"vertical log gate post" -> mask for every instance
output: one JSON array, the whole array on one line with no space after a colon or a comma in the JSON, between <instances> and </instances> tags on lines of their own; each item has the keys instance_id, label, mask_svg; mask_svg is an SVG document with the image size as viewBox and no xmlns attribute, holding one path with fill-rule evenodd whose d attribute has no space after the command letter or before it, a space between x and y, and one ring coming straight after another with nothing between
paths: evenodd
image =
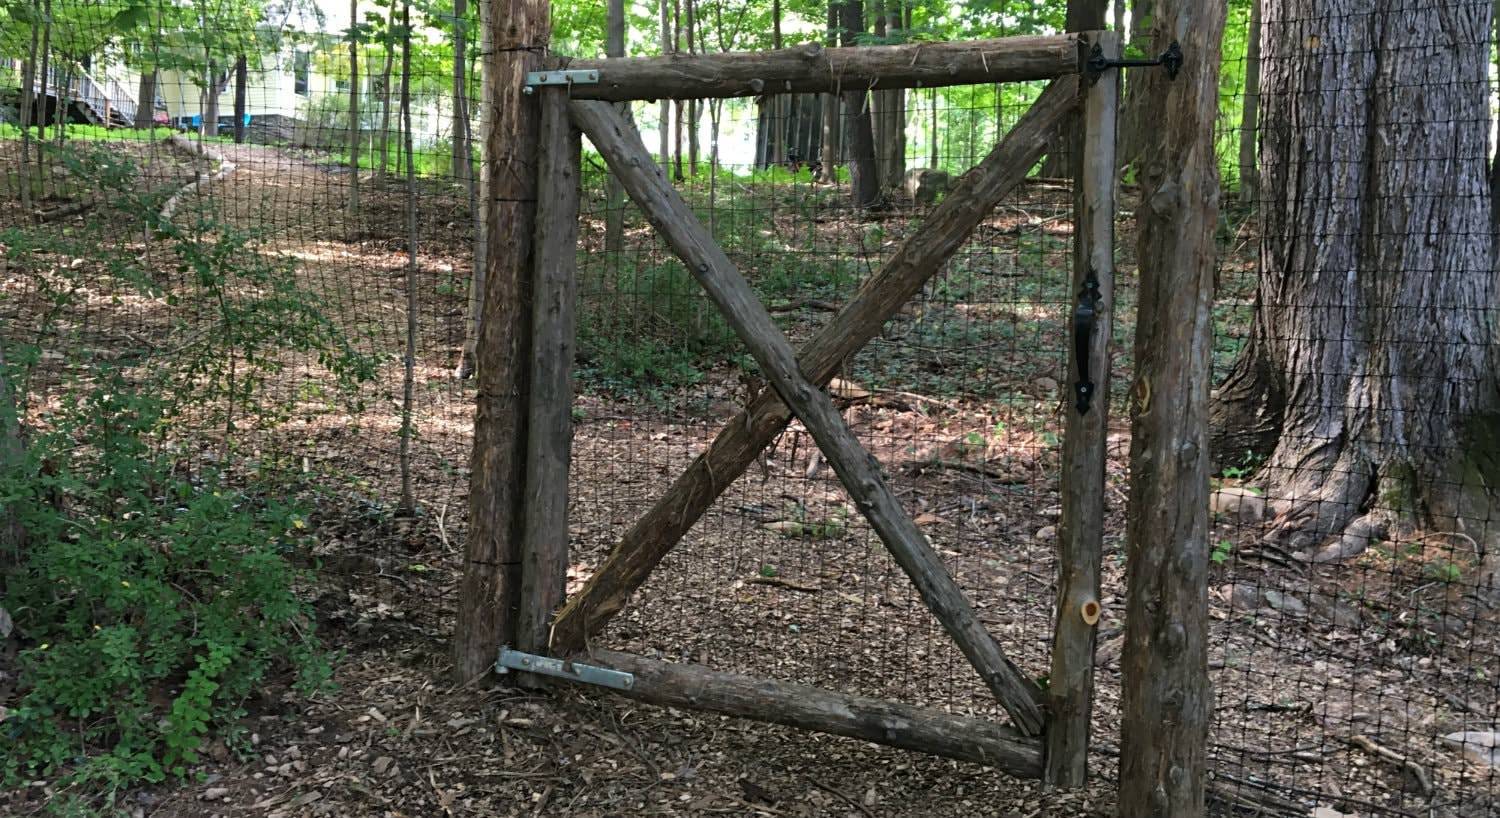
<instances>
[{"instance_id":1,"label":"vertical log gate post","mask_svg":"<svg viewBox=\"0 0 1500 818\"><path fill-rule=\"evenodd\" d=\"M1113 298L1115 126L1118 108L1119 70L1112 68L1079 82L1084 107L1077 120L1083 131L1074 141L1075 228L1072 291L1077 298L1069 347L1071 388L1066 411L1062 474L1062 518L1059 537L1057 611L1047 697L1050 719L1047 734L1046 780L1062 787L1080 787L1086 782L1093 689L1094 647L1101 611L1099 603L1109 402L1109 370ZM1120 36L1112 31L1089 34L1107 60L1120 58Z\"/></svg>"},{"instance_id":2,"label":"vertical log gate post","mask_svg":"<svg viewBox=\"0 0 1500 818\"><path fill-rule=\"evenodd\" d=\"M1172 82L1160 71L1144 72L1145 120L1152 122L1141 167L1141 202L1138 208L1140 293L1135 355L1137 370L1133 387L1130 507L1127 529L1127 599L1119 783L1120 818L1194 818L1205 814L1206 742L1211 707L1207 663L1207 617L1209 451L1207 430L1216 230L1220 192L1214 141L1218 107L1219 55L1226 14L1225 3L1196 0L1161 0L1154 5L1153 27L1157 47L1178 40L1184 58L1180 74Z\"/></svg>"},{"instance_id":3,"label":"vertical log gate post","mask_svg":"<svg viewBox=\"0 0 1500 818\"><path fill-rule=\"evenodd\" d=\"M520 599L522 515L529 385L531 320L530 291L531 251L536 208L537 152L540 118L537 97L524 93L526 72L538 69L551 32L549 0L485 0L490 12L486 20L485 81L484 188L483 216L487 246L487 270L476 356L479 361L469 503L470 524L453 647L455 681L466 684L491 671L499 645L514 643Z\"/></svg>"},{"instance_id":4,"label":"vertical log gate post","mask_svg":"<svg viewBox=\"0 0 1500 818\"><path fill-rule=\"evenodd\" d=\"M792 347L734 265L655 165L633 126L606 102L576 101L572 104L573 117L633 198L707 292L749 350L782 399L801 420L860 509L942 624L1023 733L1035 736L1045 726L1036 688L1007 657L979 620L978 615L883 478L877 461L865 450L827 395L802 372Z\"/></svg>"},{"instance_id":5,"label":"vertical log gate post","mask_svg":"<svg viewBox=\"0 0 1500 818\"><path fill-rule=\"evenodd\" d=\"M523 516L521 602L516 643L525 652L547 652L552 614L563 599L568 561L568 487L571 447L572 367L574 348L577 243L580 193L581 137L570 121L566 85L540 89L541 112L537 210L533 272L532 361Z\"/></svg>"}]
</instances>

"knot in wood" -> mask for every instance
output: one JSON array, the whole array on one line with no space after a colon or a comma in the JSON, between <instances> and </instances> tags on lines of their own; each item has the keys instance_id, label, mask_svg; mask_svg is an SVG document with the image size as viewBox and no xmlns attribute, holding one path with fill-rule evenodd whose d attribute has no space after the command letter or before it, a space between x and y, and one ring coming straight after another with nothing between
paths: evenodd
<instances>
[{"instance_id":1,"label":"knot in wood","mask_svg":"<svg viewBox=\"0 0 1500 818\"><path fill-rule=\"evenodd\" d=\"M749 82L750 89L755 93L759 94L764 90L765 84L763 80L759 78L752 78Z\"/></svg>"}]
</instances>

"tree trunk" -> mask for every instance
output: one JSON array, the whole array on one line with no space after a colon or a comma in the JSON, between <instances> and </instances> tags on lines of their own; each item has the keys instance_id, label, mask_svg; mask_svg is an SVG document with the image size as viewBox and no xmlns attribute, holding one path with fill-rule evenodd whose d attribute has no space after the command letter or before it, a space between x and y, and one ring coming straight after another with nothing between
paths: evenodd
<instances>
[{"instance_id":1,"label":"tree trunk","mask_svg":"<svg viewBox=\"0 0 1500 818\"><path fill-rule=\"evenodd\" d=\"M659 147L659 158L665 176L671 173L670 156L671 100L663 99L660 104ZM668 4L669 0L658 0L660 16L660 43L663 57L672 53L671 42L670 14Z\"/></svg>"},{"instance_id":2,"label":"tree trunk","mask_svg":"<svg viewBox=\"0 0 1500 818\"><path fill-rule=\"evenodd\" d=\"M218 133L218 120L220 112L218 70L216 61L209 58L202 93L203 103L200 107L201 122L200 127L200 134L204 137L216 137Z\"/></svg>"},{"instance_id":3,"label":"tree trunk","mask_svg":"<svg viewBox=\"0 0 1500 818\"><path fill-rule=\"evenodd\" d=\"M352 242L358 235L360 152L362 133L360 114L360 43L358 23L358 10L359 0L350 0L351 22L349 32L350 82L348 144L349 158L350 184L346 218L346 237Z\"/></svg>"},{"instance_id":4,"label":"tree trunk","mask_svg":"<svg viewBox=\"0 0 1500 818\"><path fill-rule=\"evenodd\" d=\"M33 208L33 176L31 172L31 129L36 111L36 74L39 45L39 31L32 25L27 57L22 69L21 109L20 113L21 143L18 177L20 199L23 213L29 218ZM42 98L45 103L45 93Z\"/></svg>"},{"instance_id":5,"label":"tree trunk","mask_svg":"<svg viewBox=\"0 0 1500 818\"><path fill-rule=\"evenodd\" d=\"M881 186L887 190L895 190L901 186L904 173L904 154L905 144L904 123L900 111L905 95L904 89L874 91L873 98L877 167ZM899 15L894 11L888 11L884 0L877 0L874 22L875 34L885 43L893 30L899 28Z\"/></svg>"},{"instance_id":6,"label":"tree trunk","mask_svg":"<svg viewBox=\"0 0 1500 818\"><path fill-rule=\"evenodd\" d=\"M455 180L470 190L473 186L473 154L471 134L470 108L468 98L467 79L468 73L467 28L468 0L452 0L455 21L454 36L454 52L452 76L453 96L453 128L452 167Z\"/></svg>"},{"instance_id":7,"label":"tree trunk","mask_svg":"<svg viewBox=\"0 0 1500 818\"><path fill-rule=\"evenodd\" d=\"M930 142L929 159L929 168L940 169L939 133L938 89L930 89L929 94L929 99L931 106L931 119L929 133Z\"/></svg>"},{"instance_id":8,"label":"tree trunk","mask_svg":"<svg viewBox=\"0 0 1500 818\"><path fill-rule=\"evenodd\" d=\"M1122 168L1134 167L1137 163L1148 128L1143 112L1145 101L1141 94L1144 78L1137 72L1126 71L1125 88L1119 131L1119 149L1116 157ZM1130 35L1129 42L1133 52L1149 55L1154 47L1152 29L1154 0L1119 0L1131 3Z\"/></svg>"},{"instance_id":9,"label":"tree trunk","mask_svg":"<svg viewBox=\"0 0 1500 818\"><path fill-rule=\"evenodd\" d=\"M685 179L683 165L684 135L686 112L686 103L682 100L675 100L674 107L675 134L674 139L674 178L678 183ZM673 0L673 52L679 54L682 50L682 9L681 0Z\"/></svg>"},{"instance_id":10,"label":"tree trunk","mask_svg":"<svg viewBox=\"0 0 1500 818\"><path fill-rule=\"evenodd\" d=\"M823 130L821 152L821 179L827 183L837 182L837 169L841 152L840 115L840 98L833 94L823 94L822 99ZM830 47L837 45L837 32L839 27L838 6L836 0L829 0L827 19L826 45Z\"/></svg>"},{"instance_id":11,"label":"tree trunk","mask_svg":"<svg viewBox=\"0 0 1500 818\"><path fill-rule=\"evenodd\" d=\"M1258 184L1256 161L1256 141L1258 137L1258 122L1260 91L1260 46L1262 7L1265 0L1252 0L1250 29L1248 34L1239 154L1239 199L1242 205L1251 205L1256 199Z\"/></svg>"},{"instance_id":12,"label":"tree trunk","mask_svg":"<svg viewBox=\"0 0 1500 818\"><path fill-rule=\"evenodd\" d=\"M851 189L853 205L857 208L871 208L881 203L880 177L876 163L876 151L868 91L861 89L843 93L845 109L845 129L849 136ZM840 18L844 46L857 45L857 35L864 31L863 0L846 0L841 6Z\"/></svg>"},{"instance_id":13,"label":"tree trunk","mask_svg":"<svg viewBox=\"0 0 1500 818\"><path fill-rule=\"evenodd\" d=\"M699 131L702 113L702 100L692 99L688 101L688 128L689 174L696 177L700 156L701 141ZM686 0L687 47L690 53L700 53L704 51L700 24L697 18L696 0Z\"/></svg>"},{"instance_id":14,"label":"tree trunk","mask_svg":"<svg viewBox=\"0 0 1500 818\"><path fill-rule=\"evenodd\" d=\"M403 384L398 459L401 482L400 504L396 514L408 517L414 516L416 512L412 481L410 445L414 433L413 411L418 303L418 212L411 104L412 59L411 46L410 1L402 5L402 27L409 35L402 38L400 92L400 109L406 190L407 260L405 279L406 299L406 334L403 361Z\"/></svg>"},{"instance_id":15,"label":"tree trunk","mask_svg":"<svg viewBox=\"0 0 1500 818\"><path fill-rule=\"evenodd\" d=\"M605 247L606 253L621 253L624 248L624 231L625 201L623 189L615 176L610 174L607 181ZM616 58L625 56L627 25L624 0L607 0L606 56ZM620 103L620 110L629 117L630 103Z\"/></svg>"},{"instance_id":16,"label":"tree trunk","mask_svg":"<svg viewBox=\"0 0 1500 818\"><path fill-rule=\"evenodd\" d=\"M233 103L234 107L233 138L236 144L243 144L246 136L247 95L248 77L248 64L246 55L239 55L236 59L234 69L235 82Z\"/></svg>"},{"instance_id":17,"label":"tree trunk","mask_svg":"<svg viewBox=\"0 0 1500 818\"><path fill-rule=\"evenodd\" d=\"M136 129L148 129L154 127L155 100L157 93L158 72L154 64L141 72L138 87L138 103L133 124Z\"/></svg>"},{"instance_id":18,"label":"tree trunk","mask_svg":"<svg viewBox=\"0 0 1500 818\"><path fill-rule=\"evenodd\" d=\"M1170 81L1162 70L1143 71L1142 90L1154 128L1143 167L1138 246L1140 274L1133 396L1127 555L1127 597L1122 679L1119 815L1123 818L1199 818L1205 814L1206 746L1212 707L1207 665L1208 495L1209 470L1207 416L1211 367L1213 289L1217 264L1216 231L1220 190L1215 147L1220 51L1227 4L1193 0L1161 0L1157 4L1157 49L1178 39L1186 56L1181 74Z\"/></svg>"},{"instance_id":19,"label":"tree trunk","mask_svg":"<svg viewBox=\"0 0 1500 818\"><path fill-rule=\"evenodd\" d=\"M473 240L473 268L469 287L465 341L454 375L460 379L472 377L476 371L479 334L483 321L484 300L487 280L489 247L487 219L491 173L482 170L477 180L471 179L468 193L472 217L475 225ZM491 22L492 2L479 2L478 7L480 40L478 52L484 60L492 49L493 29ZM481 139L488 139L494 107L493 84L482 81L479 109ZM480 166L484 169L490 160L487 145Z\"/></svg>"},{"instance_id":20,"label":"tree trunk","mask_svg":"<svg viewBox=\"0 0 1500 818\"><path fill-rule=\"evenodd\" d=\"M1065 28L1067 32L1079 32L1105 29L1108 25L1109 11L1109 0L1068 0ZM1067 151L1054 151L1044 161L1039 174L1044 177L1057 178L1073 178L1077 162L1070 154L1078 147L1077 140L1069 136L1059 140L1060 145L1067 145ZM1081 114L1075 113L1063 127L1061 133L1074 136L1081 131Z\"/></svg>"},{"instance_id":21,"label":"tree trunk","mask_svg":"<svg viewBox=\"0 0 1500 818\"><path fill-rule=\"evenodd\" d=\"M1259 476L1276 515L1267 541L1303 551L1334 535L1315 558L1332 560L1355 555L1390 522L1390 509L1403 508L1418 518L1449 518L1470 468L1454 471L1467 421L1493 408L1490 309L1499 294L1488 243L1473 240L1489 230L1490 204L1486 163L1489 120L1487 80L1491 7L1487 0L1468 0L1439 9L1418 0L1363 0L1356 15L1328 0L1279 0L1264 9L1262 77L1262 252L1256 314L1247 347L1219 392L1215 408L1216 450L1233 459L1247 452L1268 457Z\"/></svg>"},{"instance_id":22,"label":"tree trunk","mask_svg":"<svg viewBox=\"0 0 1500 818\"><path fill-rule=\"evenodd\" d=\"M529 391L530 277L537 191L536 168L540 115L536 98L522 93L524 74L541 68L541 53L552 36L548 0L495 0L481 5L485 29L486 132L484 137L485 233L489 242L483 311L477 348L478 374L465 570L460 590L454 645L454 675L463 684L489 673L501 644L514 644L520 595L519 546L522 538L527 409L526 396Z\"/></svg>"},{"instance_id":23,"label":"tree trunk","mask_svg":"<svg viewBox=\"0 0 1500 818\"><path fill-rule=\"evenodd\" d=\"M1492 207L1492 240L1494 244L1491 256L1500 264L1500 206L1495 206L1495 202L1500 202L1500 151L1497 151L1491 167L1489 183ZM1492 32L1494 42L1500 43L1500 0L1494 0L1492 11L1493 24L1494 28ZM1500 72L1500 51L1496 51L1496 70Z\"/></svg>"},{"instance_id":24,"label":"tree trunk","mask_svg":"<svg viewBox=\"0 0 1500 818\"><path fill-rule=\"evenodd\" d=\"M378 149L378 163L375 173L377 186L382 185L386 177L389 158L389 148L392 114L391 108L392 96L392 74L394 67L394 47L395 9L394 2L387 18L384 35L385 59L382 75L382 121Z\"/></svg>"},{"instance_id":25,"label":"tree trunk","mask_svg":"<svg viewBox=\"0 0 1500 818\"><path fill-rule=\"evenodd\" d=\"M14 474L21 466L25 454L20 415L20 407L11 385L10 372L5 358L3 345L0 345L0 472ZM25 531L12 507L0 504L0 576L19 563L25 547Z\"/></svg>"}]
</instances>

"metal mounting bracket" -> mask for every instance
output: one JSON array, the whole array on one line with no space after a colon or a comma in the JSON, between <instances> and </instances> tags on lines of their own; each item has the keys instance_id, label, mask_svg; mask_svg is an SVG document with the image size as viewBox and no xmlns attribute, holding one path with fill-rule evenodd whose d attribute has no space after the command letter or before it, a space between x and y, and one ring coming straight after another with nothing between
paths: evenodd
<instances>
[{"instance_id":1,"label":"metal mounting bracket","mask_svg":"<svg viewBox=\"0 0 1500 818\"><path fill-rule=\"evenodd\" d=\"M1085 66L1092 82L1104 71L1113 68L1125 68L1161 66L1165 69L1169 80L1175 80L1181 69L1184 61L1184 57L1180 44L1174 40L1161 55L1154 59L1129 58L1125 59L1110 59L1105 57L1101 46L1097 43L1093 46Z\"/></svg>"},{"instance_id":2,"label":"metal mounting bracket","mask_svg":"<svg viewBox=\"0 0 1500 818\"><path fill-rule=\"evenodd\" d=\"M594 84L599 84L599 72L595 70L555 70L551 71L529 72L526 76L523 94L534 94L537 86L552 86Z\"/></svg>"},{"instance_id":3,"label":"metal mounting bracket","mask_svg":"<svg viewBox=\"0 0 1500 818\"><path fill-rule=\"evenodd\" d=\"M513 670L535 673L581 683L596 685L619 690L630 690L634 684L634 675L625 672L512 650L508 647L502 647L495 668L497 673L505 674Z\"/></svg>"}]
</instances>

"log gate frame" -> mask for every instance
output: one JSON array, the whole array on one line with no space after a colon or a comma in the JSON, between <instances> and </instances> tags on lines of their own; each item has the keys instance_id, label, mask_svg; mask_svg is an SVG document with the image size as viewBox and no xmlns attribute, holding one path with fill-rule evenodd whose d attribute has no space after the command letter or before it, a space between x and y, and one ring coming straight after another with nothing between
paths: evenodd
<instances>
[{"instance_id":1,"label":"log gate frame","mask_svg":"<svg viewBox=\"0 0 1500 818\"><path fill-rule=\"evenodd\" d=\"M515 649L503 646L495 668L603 686L635 699L795 726L993 766L1012 775L1076 787L1086 778L1100 586L1113 289L1115 129L1119 90L1120 38L1111 31L953 43L825 49L814 45L772 52L545 62L521 90L540 110L536 216L531 257L531 363ZM1068 350L1072 397L1065 421L1055 631L1045 693L1007 658L824 389L844 361L877 336L883 324L937 275L994 207L1023 181L1073 116L1081 132L1066 135L1073 146L1075 235L1072 289L1077 298ZM794 349L743 277L665 176L632 123L612 103L643 99L732 97L776 93L839 92L845 87L906 88L1052 80L1027 113L953 189L885 263L800 351ZM589 644L696 521L794 418L801 421L865 518L1012 721L1009 726L924 708L598 649ZM754 397L621 539L582 590L564 601L564 584L569 558L567 520L581 150L581 135L587 135L627 193L695 277L765 373L770 386Z\"/></svg>"}]
</instances>

